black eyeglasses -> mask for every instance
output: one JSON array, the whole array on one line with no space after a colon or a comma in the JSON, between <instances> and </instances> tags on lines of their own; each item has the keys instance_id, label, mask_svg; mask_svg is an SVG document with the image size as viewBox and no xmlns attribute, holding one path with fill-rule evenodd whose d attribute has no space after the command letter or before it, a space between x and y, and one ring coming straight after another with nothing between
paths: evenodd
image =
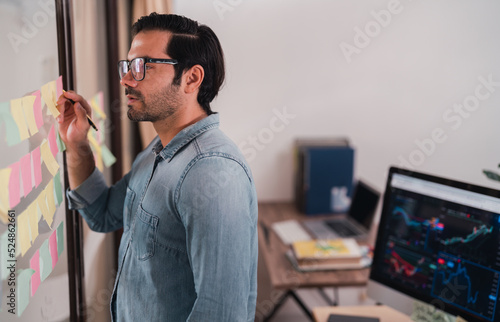
<instances>
[{"instance_id":1,"label":"black eyeglasses","mask_svg":"<svg viewBox=\"0 0 500 322\"><path fill-rule=\"evenodd\" d=\"M156 63L169 64L174 65L178 63L178 61L174 59L169 59L149 58L140 57L130 60L132 61L124 60L120 60L118 63L118 70L120 81L128 72L130 70L134 79L137 81L141 81L145 78L146 70L145 65L148 63Z\"/></svg>"}]
</instances>

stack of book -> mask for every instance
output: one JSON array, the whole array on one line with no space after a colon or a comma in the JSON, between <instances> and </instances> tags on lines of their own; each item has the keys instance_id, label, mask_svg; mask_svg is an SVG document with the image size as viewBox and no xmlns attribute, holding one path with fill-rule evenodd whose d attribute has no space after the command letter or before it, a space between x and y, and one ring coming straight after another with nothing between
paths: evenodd
<instances>
[{"instance_id":1,"label":"stack of book","mask_svg":"<svg viewBox=\"0 0 500 322\"><path fill-rule=\"evenodd\" d=\"M345 269L358 269L370 266L371 260L367 253L367 249L359 246L355 239L349 238L342 239L320 240L298 241L294 242L291 248L286 254L288 258L297 270L302 271L332 270Z\"/></svg>"}]
</instances>

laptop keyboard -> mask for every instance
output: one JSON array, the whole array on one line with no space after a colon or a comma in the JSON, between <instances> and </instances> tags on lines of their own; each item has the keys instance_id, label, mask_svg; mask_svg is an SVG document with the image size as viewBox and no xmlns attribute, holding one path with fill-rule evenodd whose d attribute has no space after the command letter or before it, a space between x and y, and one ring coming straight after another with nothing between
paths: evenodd
<instances>
[{"instance_id":1,"label":"laptop keyboard","mask_svg":"<svg viewBox=\"0 0 500 322\"><path fill-rule=\"evenodd\" d=\"M355 231L349 226L343 222L339 221L327 221L326 224L328 226L337 233L341 237L345 237L357 235L357 232Z\"/></svg>"}]
</instances>

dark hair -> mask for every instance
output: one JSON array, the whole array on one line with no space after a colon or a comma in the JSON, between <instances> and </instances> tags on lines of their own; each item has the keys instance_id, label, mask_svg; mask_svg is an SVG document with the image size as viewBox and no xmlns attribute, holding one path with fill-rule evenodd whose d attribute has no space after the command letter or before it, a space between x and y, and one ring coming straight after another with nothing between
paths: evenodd
<instances>
[{"instance_id":1,"label":"dark hair","mask_svg":"<svg viewBox=\"0 0 500 322\"><path fill-rule=\"evenodd\" d=\"M178 64L174 65L175 73L173 83L179 85L183 72L198 64L202 66L204 70L204 78L200 87L197 98L198 102L207 114L212 114L210 103L217 95L225 77L225 70L223 53L222 48L218 39L214 32L207 26L190 19L183 16L168 14L159 14L154 12L147 16L141 17L132 27L132 38L142 31L159 30L168 31L173 33L165 52L172 58L178 60Z\"/></svg>"}]
</instances>

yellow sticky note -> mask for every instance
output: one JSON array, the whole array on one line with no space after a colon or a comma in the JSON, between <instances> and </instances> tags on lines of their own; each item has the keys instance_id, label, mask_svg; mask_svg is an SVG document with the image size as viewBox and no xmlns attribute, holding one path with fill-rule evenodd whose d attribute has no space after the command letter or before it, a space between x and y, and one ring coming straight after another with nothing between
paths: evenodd
<instances>
[{"instance_id":1,"label":"yellow sticky note","mask_svg":"<svg viewBox=\"0 0 500 322\"><path fill-rule=\"evenodd\" d=\"M44 140L41 145L40 149L42 158L47 168L52 175L53 176L56 174L59 168L59 165L53 155L51 151L47 140Z\"/></svg>"},{"instance_id":2,"label":"yellow sticky note","mask_svg":"<svg viewBox=\"0 0 500 322\"><path fill-rule=\"evenodd\" d=\"M29 220L30 232L31 240L33 243L38 236L39 235L38 226L37 205L36 201L32 203L28 207L27 211Z\"/></svg>"},{"instance_id":3,"label":"yellow sticky note","mask_svg":"<svg viewBox=\"0 0 500 322\"><path fill-rule=\"evenodd\" d=\"M45 189L46 195L47 204L50 216L53 218L56 210L55 202L54 187L54 183L53 178L49 183ZM51 221L52 223L52 218Z\"/></svg>"},{"instance_id":4,"label":"yellow sticky note","mask_svg":"<svg viewBox=\"0 0 500 322\"><path fill-rule=\"evenodd\" d=\"M39 195L37 199L37 204L41 212L43 217L47 223L49 227L51 226L53 219L53 215L50 214L46 199L46 190L44 189Z\"/></svg>"},{"instance_id":5,"label":"yellow sticky note","mask_svg":"<svg viewBox=\"0 0 500 322\"><path fill-rule=\"evenodd\" d=\"M42 86L41 91L42 97L50 112L54 117L55 118L59 116L60 114L56 106L56 100L57 102L56 93L56 85L55 81L52 81Z\"/></svg>"},{"instance_id":6,"label":"yellow sticky note","mask_svg":"<svg viewBox=\"0 0 500 322\"><path fill-rule=\"evenodd\" d=\"M18 238L21 250L22 257L23 256L24 256L31 246L31 240L29 224L29 220L28 211L26 210L19 215L17 219L18 231Z\"/></svg>"},{"instance_id":7,"label":"yellow sticky note","mask_svg":"<svg viewBox=\"0 0 500 322\"><path fill-rule=\"evenodd\" d=\"M100 145L99 145L97 141L89 131L88 135L88 139L90 144L94 151L94 153L96 160L96 165L100 171L103 171L104 167L102 157L102 149Z\"/></svg>"},{"instance_id":8,"label":"yellow sticky note","mask_svg":"<svg viewBox=\"0 0 500 322\"><path fill-rule=\"evenodd\" d=\"M36 96L26 96L22 98L22 105L23 109L31 136L32 136L37 133L38 133L38 129L35 118L34 109L33 107L35 102Z\"/></svg>"},{"instance_id":9,"label":"yellow sticky note","mask_svg":"<svg viewBox=\"0 0 500 322\"><path fill-rule=\"evenodd\" d=\"M9 206L9 188L8 190L10 176L12 169L9 167L10 168L0 169L0 219L1 219L3 223L7 223L7 217Z\"/></svg>"},{"instance_id":10,"label":"yellow sticky note","mask_svg":"<svg viewBox=\"0 0 500 322\"><path fill-rule=\"evenodd\" d=\"M21 141L26 139L29 138L28 128L26 122L24 114L23 115L22 99L13 99L15 100L11 100L11 105L10 107L12 116L18 128Z\"/></svg>"},{"instance_id":11,"label":"yellow sticky note","mask_svg":"<svg viewBox=\"0 0 500 322\"><path fill-rule=\"evenodd\" d=\"M105 119L106 119L106 115L103 111L102 109L97 102L97 97L94 97L90 102L90 104L92 108L93 111L97 114L98 118Z\"/></svg>"}]
</instances>

